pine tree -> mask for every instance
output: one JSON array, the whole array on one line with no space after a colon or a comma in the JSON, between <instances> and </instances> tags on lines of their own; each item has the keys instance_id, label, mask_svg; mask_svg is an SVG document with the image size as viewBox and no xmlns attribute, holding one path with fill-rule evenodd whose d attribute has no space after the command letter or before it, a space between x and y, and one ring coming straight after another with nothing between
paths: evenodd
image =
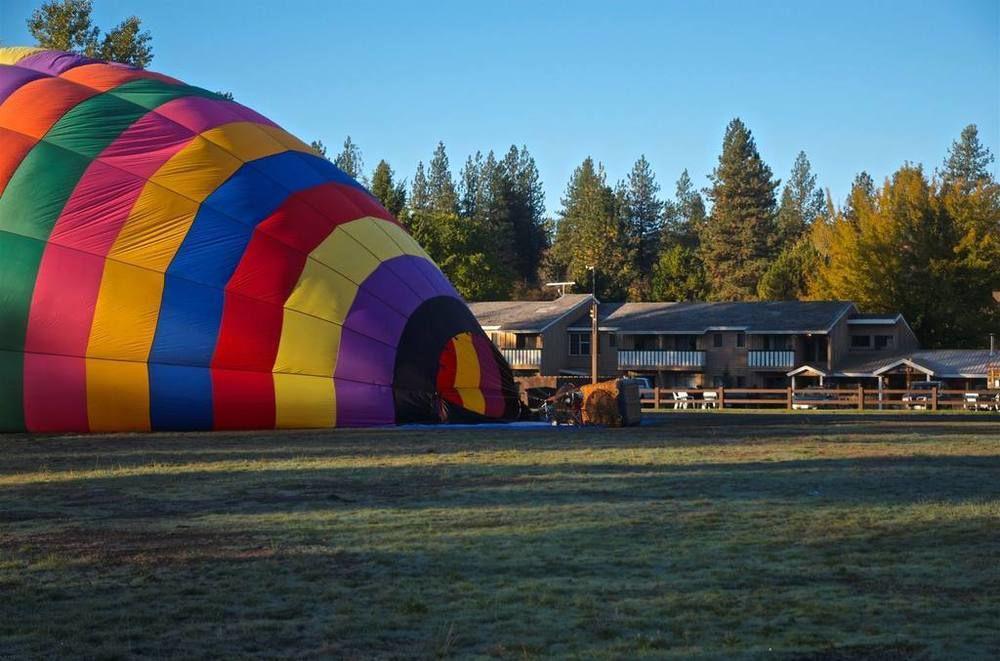
<instances>
[{"instance_id":1,"label":"pine tree","mask_svg":"<svg viewBox=\"0 0 1000 661\"><path fill-rule=\"evenodd\" d=\"M440 237L434 225L432 214L430 190L423 162L419 161L417 166L411 187L409 199L404 215L404 224L421 246L435 259L440 253L439 247Z\"/></svg>"},{"instance_id":2,"label":"pine tree","mask_svg":"<svg viewBox=\"0 0 1000 661\"><path fill-rule=\"evenodd\" d=\"M458 199L456 189L450 169L449 162L444 143L439 141L429 165L427 180L427 186L430 206L434 211L453 213L457 213L458 207Z\"/></svg>"},{"instance_id":3,"label":"pine tree","mask_svg":"<svg viewBox=\"0 0 1000 661\"><path fill-rule=\"evenodd\" d=\"M350 136L347 136L343 145L341 152L334 158L333 163L341 170L351 177L364 183L363 171L364 167L362 154L360 150L352 140Z\"/></svg>"},{"instance_id":4,"label":"pine tree","mask_svg":"<svg viewBox=\"0 0 1000 661\"><path fill-rule=\"evenodd\" d=\"M486 171L497 163L491 154L484 162L479 154L467 161L460 174L460 183L457 190L450 170L448 157L443 143L439 143L430 162L428 175L422 162L418 163L407 210L407 224L412 234L439 266L459 292L468 300L509 297L513 280L512 273L502 249L503 242L495 228L491 227L490 176Z\"/></svg>"},{"instance_id":5,"label":"pine tree","mask_svg":"<svg viewBox=\"0 0 1000 661\"><path fill-rule=\"evenodd\" d=\"M469 156L459 175L459 200L460 212L465 217L474 217L479 209L484 188L481 184L481 174L483 166L483 156L478 150L474 156Z\"/></svg>"},{"instance_id":6,"label":"pine tree","mask_svg":"<svg viewBox=\"0 0 1000 661\"><path fill-rule=\"evenodd\" d=\"M424 165L422 161L418 162L412 184L410 196L410 209L417 211L422 211L430 209L430 193Z\"/></svg>"},{"instance_id":7,"label":"pine tree","mask_svg":"<svg viewBox=\"0 0 1000 661\"><path fill-rule=\"evenodd\" d=\"M524 288L538 285L539 271L544 254L550 243L548 228L545 221L544 191L536 163L525 146L518 148L512 145L503 160L501 165L504 176L509 182L507 212L512 227L515 252L514 268Z\"/></svg>"},{"instance_id":8,"label":"pine tree","mask_svg":"<svg viewBox=\"0 0 1000 661\"><path fill-rule=\"evenodd\" d=\"M707 297L710 291L700 252L699 234L705 223L706 215L704 202L685 169L676 182L675 198L664 203L662 231L657 259L654 265L650 291L651 300L669 301L701 300Z\"/></svg>"},{"instance_id":9,"label":"pine tree","mask_svg":"<svg viewBox=\"0 0 1000 661\"><path fill-rule=\"evenodd\" d=\"M648 280L657 257L663 224L663 214L664 204L657 196L660 189L649 163L643 154L635 163L627 179L622 185L623 193L622 208L623 218L634 261L634 268L640 279Z\"/></svg>"},{"instance_id":10,"label":"pine tree","mask_svg":"<svg viewBox=\"0 0 1000 661\"><path fill-rule=\"evenodd\" d=\"M406 186L405 181L395 182L394 177L394 172L387 162L383 159L377 165L371 176L371 192L393 216L399 218L405 206L406 200Z\"/></svg>"},{"instance_id":11,"label":"pine tree","mask_svg":"<svg viewBox=\"0 0 1000 661\"><path fill-rule=\"evenodd\" d=\"M511 216L511 205L513 194L513 184L508 172L497 159L491 149L485 159L480 159L478 170L478 191L474 202L475 214L468 217L480 233L486 245L490 246L489 253L498 273L505 273L512 281L516 276L517 250Z\"/></svg>"},{"instance_id":12,"label":"pine tree","mask_svg":"<svg viewBox=\"0 0 1000 661\"><path fill-rule=\"evenodd\" d=\"M520 291L525 292L537 285L539 267L545 250L548 246L548 235L544 220L544 195L536 165L526 150L512 146L501 161L491 150L484 159L480 151L468 158L460 173L458 189L460 216L473 223L491 248L489 252L494 272L508 274L511 280L516 280Z\"/></svg>"},{"instance_id":13,"label":"pine tree","mask_svg":"<svg viewBox=\"0 0 1000 661\"><path fill-rule=\"evenodd\" d=\"M595 165L589 156L574 171L563 198L552 251L553 261L563 276L575 280L584 288L590 280L589 266L597 266L598 295L612 300L625 296L630 280L626 235L617 213L615 195L607 184L603 165Z\"/></svg>"},{"instance_id":14,"label":"pine tree","mask_svg":"<svg viewBox=\"0 0 1000 661\"><path fill-rule=\"evenodd\" d=\"M701 195L695 188L686 168L676 182L675 199L664 204L663 242L669 245L679 242L689 248L697 248L699 241L699 234L706 218L706 211L704 201Z\"/></svg>"},{"instance_id":15,"label":"pine tree","mask_svg":"<svg viewBox=\"0 0 1000 661\"><path fill-rule=\"evenodd\" d=\"M701 232L701 252L712 289L711 297L716 300L752 300L756 294L757 284L775 253L775 190L780 182L772 179L772 172L760 157L750 131L739 119L733 119L727 127L719 162L711 177L712 185L707 192L714 206Z\"/></svg>"},{"instance_id":16,"label":"pine tree","mask_svg":"<svg viewBox=\"0 0 1000 661\"><path fill-rule=\"evenodd\" d=\"M777 220L778 243L783 250L794 246L823 211L824 205L824 195L816 184L816 176L811 171L811 166L805 152L800 152L795 161L789 178L783 190Z\"/></svg>"},{"instance_id":17,"label":"pine tree","mask_svg":"<svg viewBox=\"0 0 1000 661\"><path fill-rule=\"evenodd\" d=\"M993 153L979 141L978 129L975 124L970 124L964 128L958 140L953 143L944 162L942 177L945 183L951 185L960 185L966 192L977 183L991 179L989 167L994 160Z\"/></svg>"},{"instance_id":18,"label":"pine tree","mask_svg":"<svg viewBox=\"0 0 1000 661\"><path fill-rule=\"evenodd\" d=\"M943 173L944 181L940 192L941 202L947 214L952 218L959 237L954 256L949 264L949 275L953 283L952 289L961 300L951 332L953 341L972 348L981 346L989 332L1000 333L1000 307L992 300L992 292L1000 290L1000 185L986 168L994 156L978 143L978 136L965 134L972 133L968 128L963 133L965 147L958 149L953 145L951 153L962 152L973 157L955 163L952 173ZM958 177L959 170L967 173ZM965 179L971 174L973 181Z\"/></svg>"}]
</instances>

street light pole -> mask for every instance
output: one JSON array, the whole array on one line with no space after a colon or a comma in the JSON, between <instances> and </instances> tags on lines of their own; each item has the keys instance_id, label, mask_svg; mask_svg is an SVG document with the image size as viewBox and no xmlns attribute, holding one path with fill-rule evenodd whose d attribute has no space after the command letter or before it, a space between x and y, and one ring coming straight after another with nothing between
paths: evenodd
<instances>
[{"instance_id":1,"label":"street light pole","mask_svg":"<svg viewBox=\"0 0 1000 661\"><path fill-rule=\"evenodd\" d=\"M598 305L596 297L596 266L590 266L589 268L592 272L592 294L591 317L592 321L591 326L591 380L594 385L598 382L598 352L599 348L598 327Z\"/></svg>"}]
</instances>

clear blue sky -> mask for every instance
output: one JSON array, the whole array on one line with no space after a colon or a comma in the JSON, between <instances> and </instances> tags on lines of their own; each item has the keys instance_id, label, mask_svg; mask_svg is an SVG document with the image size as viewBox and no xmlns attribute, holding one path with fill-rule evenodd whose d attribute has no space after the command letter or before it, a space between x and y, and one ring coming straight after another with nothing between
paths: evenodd
<instances>
[{"instance_id":1,"label":"clear blue sky","mask_svg":"<svg viewBox=\"0 0 1000 661\"><path fill-rule=\"evenodd\" d=\"M418 159L428 159L438 139L446 142L455 175L468 153L525 143L537 160L546 187L548 212L555 213L571 170L588 154L605 163L611 181L622 177L641 153L652 162L664 192L672 193L675 179L685 167L700 186L716 162L726 122L738 115L751 127L764 158L783 180L799 150L806 151L823 186L840 202L856 172L867 169L878 181L908 160L934 169L966 123L977 123L985 143L1000 156L1000 13L998 0L939 2L632 2L621 8L606 2L335 2L328 0L94 0L96 22L108 28L126 14L137 13L154 36L154 68L207 88L227 90L305 140L317 138L336 148L348 133L362 149L368 169L384 156L401 175L411 178ZM30 43L24 20L41 0L0 0L0 42Z\"/></svg>"}]
</instances>

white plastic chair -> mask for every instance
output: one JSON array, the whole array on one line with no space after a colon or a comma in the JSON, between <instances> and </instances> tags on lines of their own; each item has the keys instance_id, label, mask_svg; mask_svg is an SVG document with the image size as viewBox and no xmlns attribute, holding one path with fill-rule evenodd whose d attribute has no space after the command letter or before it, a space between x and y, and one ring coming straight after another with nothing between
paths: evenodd
<instances>
[{"instance_id":1,"label":"white plastic chair","mask_svg":"<svg viewBox=\"0 0 1000 661\"><path fill-rule=\"evenodd\" d=\"M713 408L717 408L718 404L718 393L714 391L707 391L703 393L703 399L702 408L705 409Z\"/></svg>"},{"instance_id":2,"label":"white plastic chair","mask_svg":"<svg viewBox=\"0 0 1000 661\"><path fill-rule=\"evenodd\" d=\"M968 392L964 394L964 409L974 411L979 410L979 392Z\"/></svg>"},{"instance_id":3,"label":"white plastic chair","mask_svg":"<svg viewBox=\"0 0 1000 661\"><path fill-rule=\"evenodd\" d=\"M675 402L674 409L687 409L689 405L690 400L689 395L686 391L680 391L678 392L674 392L673 394Z\"/></svg>"}]
</instances>

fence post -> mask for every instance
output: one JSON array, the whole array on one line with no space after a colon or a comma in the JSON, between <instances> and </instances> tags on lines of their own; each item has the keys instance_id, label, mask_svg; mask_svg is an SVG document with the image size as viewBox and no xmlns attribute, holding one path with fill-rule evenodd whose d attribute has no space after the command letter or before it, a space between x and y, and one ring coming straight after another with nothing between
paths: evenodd
<instances>
[{"instance_id":1,"label":"fence post","mask_svg":"<svg viewBox=\"0 0 1000 661\"><path fill-rule=\"evenodd\" d=\"M858 406L858 411L864 411L865 407L865 393L863 385L859 383L857 388Z\"/></svg>"},{"instance_id":2,"label":"fence post","mask_svg":"<svg viewBox=\"0 0 1000 661\"><path fill-rule=\"evenodd\" d=\"M931 402L931 411L938 411L938 390L937 386L932 387Z\"/></svg>"},{"instance_id":3,"label":"fence post","mask_svg":"<svg viewBox=\"0 0 1000 661\"><path fill-rule=\"evenodd\" d=\"M654 385L654 410L657 411L660 409L661 400L661 396L660 387Z\"/></svg>"},{"instance_id":4,"label":"fence post","mask_svg":"<svg viewBox=\"0 0 1000 661\"><path fill-rule=\"evenodd\" d=\"M790 386L786 388L786 407L788 410L792 410L793 404L793 390Z\"/></svg>"},{"instance_id":5,"label":"fence post","mask_svg":"<svg viewBox=\"0 0 1000 661\"><path fill-rule=\"evenodd\" d=\"M725 409L725 389L721 385L718 389L719 410Z\"/></svg>"}]
</instances>

